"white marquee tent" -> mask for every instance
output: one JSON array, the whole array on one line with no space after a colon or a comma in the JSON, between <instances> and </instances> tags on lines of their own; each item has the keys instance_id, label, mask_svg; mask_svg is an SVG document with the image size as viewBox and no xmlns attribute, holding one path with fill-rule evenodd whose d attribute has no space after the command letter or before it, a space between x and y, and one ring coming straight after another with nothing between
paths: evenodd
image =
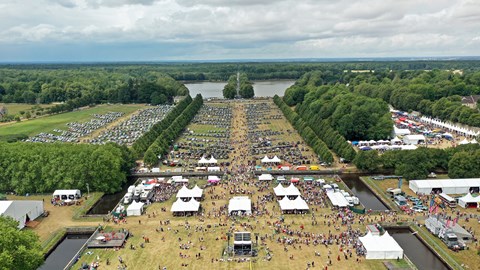
<instances>
[{"instance_id":1,"label":"white marquee tent","mask_svg":"<svg viewBox=\"0 0 480 270\"><path fill-rule=\"evenodd\" d=\"M412 135L405 135L403 138L403 142L408 145L416 145L427 142L426 141L426 139L424 135L416 134Z\"/></svg>"},{"instance_id":2,"label":"white marquee tent","mask_svg":"<svg viewBox=\"0 0 480 270\"><path fill-rule=\"evenodd\" d=\"M469 193L470 188L480 188L480 178L472 178L470 179L455 179L433 180L413 180L409 181L409 188L416 193L430 194L433 190L441 192L448 194L462 194Z\"/></svg>"},{"instance_id":3,"label":"white marquee tent","mask_svg":"<svg viewBox=\"0 0 480 270\"><path fill-rule=\"evenodd\" d=\"M43 201L32 201L22 200L20 201L0 201L0 216L6 216L10 217L19 222L18 228L21 229L25 227L28 221L34 220L43 214L44 210Z\"/></svg>"},{"instance_id":4,"label":"white marquee tent","mask_svg":"<svg viewBox=\"0 0 480 270\"><path fill-rule=\"evenodd\" d=\"M262 174L259 176L259 180L262 181L269 181L273 180L273 176L270 174Z\"/></svg>"},{"instance_id":5,"label":"white marquee tent","mask_svg":"<svg viewBox=\"0 0 480 270\"><path fill-rule=\"evenodd\" d=\"M372 235L370 231L364 236L358 238L366 250L366 259L392 259L403 258L403 250L400 246L395 240L395 239L386 232L382 236Z\"/></svg>"},{"instance_id":6,"label":"white marquee tent","mask_svg":"<svg viewBox=\"0 0 480 270\"><path fill-rule=\"evenodd\" d=\"M334 206L341 207L348 207L349 205L348 201L345 198L340 192L336 192L328 191L327 189L327 196L330 200Z\"/></svg>"},{"instance_id":7,"label":"white marquee tent","mask_svg":"<svg viewBox=\"0 0 480 270\"><path fill-rule=\"evenodd\" d=\"M276 185L278 186L274 188L274 192L276 196L297 196L301 195L300 192L297 187L296 188L292 182L288 187L284 187L280 184Z\"/></svg>"},{"instance_id":8,"label":"white marquee tent","mask_svg":"<svg viewBox=\"0 0 480 270\"><path fill-rule=\"evenodd\" d=\"M203 194L203 190L201 189L200 189L196 184L194 188L190 189L189 189L184 185L177 193L176 197L179 198L201 198Z\"/></svg>"},{"instance_id":9,"label":"white marquee tent","mask_svg":"<svg viewBox=\"0 0 480 270\"><path fill-rule=\"evenodd\" d=\"M142 215L143 211L144 204L143 202L139 202L133 201L129 206L127 209L127 216L138 216Z\"/></svg>"},{"instance_id":10,"label":"white marquee tent","mask_svg":"<svg viewBox=\"0 0 480 270\"><path fill-rule=\"evenodd\" d=\"M469 193L468 192L465 196L458 198L458 205L464 208L470 207L474 207L477 208L480 202L480 196L474 197Z\"/></svg>"},{"instance_id":11,"label":"white marquee tent","mask_svg":"<svg viewBox=\"0 0 480 270\"><path fill-rule=\"evenodd\" d=\"M179 199L172 204L171 212L196 212L198 211L200 206L200 202L199 202L194 199L193 198L186 202L185 202L179 198Z\"/></svg>"},{"instance_id":12,"label":"white marquee tent","mask_svg":"<svg viewBox=\"0 0 480 270\"><path fill-rule=\"evenodd\" d=\"M251 201L249 197L243 196L236 196L238 197L234 197L229 200L228 211L229 214L236 211L241 211L246 213L247 214L251 214Z\"/></svg>"},{"instance_id":13,"label":"white marquee tent","mask_svg":"<svg viewBox=\"0 0 480 270\"><path fill-rule=\"evenodd\" d=\"M475 137L480 135L480 131L475 131L466 127L464 127L448 122L444 122L440 120L423 116L420 119L421 122L430 124L436 127L440 127L446 129L450 131L454 131L462 135L466 136Z\"/></svg>"},{"instance_id":14,"label":"white marquee tent","mask_svg":"<svg viewBox=\"0 0 480 270\"><path fill-rule=\"evenodd\" d=\"M306 202L299 196L295 199L294 200L290 200L286 195L283 199L278 201L281 209L282 211L289 210L308 210L309 208Z\"/></svg>"}]
</instances>

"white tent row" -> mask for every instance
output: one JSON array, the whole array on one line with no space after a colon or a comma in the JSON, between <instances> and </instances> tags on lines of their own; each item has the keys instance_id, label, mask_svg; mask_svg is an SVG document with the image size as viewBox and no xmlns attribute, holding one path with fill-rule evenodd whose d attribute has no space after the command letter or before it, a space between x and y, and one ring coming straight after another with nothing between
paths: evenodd
<instances>
[{"instance_id":1,"label":"white tent row","mask_svg":"<svg viewBox=\"0 0 480 270\"><path fill-rule=\"evenodd\" d=\"M286 195L283 199L278 201L281 209L282 211L291 210L308 210L309 208L307 204L304 199L299 196L295 199L294 200L290 200Z\"/></svg>"},{"instance_id":2,"label":"white tent row","mask_svg":"<svg viewBox=\"0 0 480 270\"><path fill-rule=\"evenodd\" d=\"M477 208L480 203L480 196L474 197L470 194L472 193L467 193L465 196L458 198L458 205L464 208L470 207L474 206L473 207Z\"/></svg>"},{"instance_id":3,"label":"white tent row","mask_svg":"<svg viewBox=\"0 0 480 270\"><path fill-rule=\"evenodd\" d=\"M475 139L474 139L470 141L466 138L463 138L465 139L458 143L461 145L470 144L478 144L477 140Z\"/></svg>"},{"instance_id":4,"label":"white tent row","mask_svg":"<svg viewBox=\"0 0 480 270\"><path fill-rule=\"evenodd\" d=\"M6 216L10 217L19 222L18 227L20 229L24 228L29 220L34 220L43 214L44 210L43 201L17 200L19 201L0 201L0 216Z\"/></svg>"},{"instance_id":5,"label":"white tent row","mask_svg":"<svg viewBox=\"0 0 480 270\"><path fill-rule=\"evenodd\" d=\"M294 186L292 182L288 187L284 187L280 184L276 185L278 186L274 188L274 192L276 196L299 196L301 195L300 192L297 187Z\"/></svg>"},{"instance_id":6,"label":"white tent row","mask_svg":"<svg viewBox=\"0 0 480 270\"><path fill-rule=\"evenodd\" d=\"M358 238L366 250L366 259L392 259L403 258L403 250L393 237L388 234L387 230L382 236L376 235L372 235L370 231L364 236Z\"/></svg>"},{"instance_id":7,"label":"white tent row","mask_svg":"<svg viewBox=\"0 0 480 270\"><path fill-rule=\"evenodd\" d=\"M139 202L133 201L129 206L127 209L127 216L138 216L142 215L144 206L144 204L143 202Z\"/></svg>"},{"instance_id":8,"label":"white tent row","mask_svg":"<svg viewBox=\"0 0 480 270\"><path fill-rule=\"evenodd\" d=\"M202 158L197 162L200 164L216 164L217 162L217 161L213 156L209 159L208 160L204 157L202 155Z\"/></svg>"},{"instance_id":9,"label":"white tent row","mask_svg":"<svg viewBox=\"0 0 480 270\"><path fill-rule=\"evenodd\" d=\"M409 181L409 187L413 192L418 193L429 194L433 191L442 192L448 194L462 194L469 193L470 188L480 188L480 178L471 178L469 179L454 179L432 180L413 180Z\"/></svg>"},{"instance_id":10,"label":"white tent row","mask_svg":"<svg viewBox=\"0 0 480 270\"><path fill-rule=\"evenodd\" d=\"M251 214L251 201L249 197L245 196L238 196L230 199L229 202L228 209L228 213L231 214L232 212L239 211L245 212L247 214Z\"/></svg>"},{"instance_id":11,"label":"white tent row","mask_svg":"<svg viewBox=\"0 0 480 270\"><path fill-rule=\"evenodd\" d=\"M369 147L373 150L413 150L417 149L417 146L413 145L374 145ZM361 150L364 148L360 148Z\"/></svg>"},{"instance_id":12,"label":"white tent row","mask_svg":"<svg viewBox=\"0 0 480 270\"><path fill-rule=\"evenodd\" d=\"M339 207L348 207L349 205L348 201L345 198L343 194L339 192L335 192L327 190L327 196L330 200L333 205Z\"/></svg>"},{"instance_id":13,"label":"white tent row","mask_svg":"<svg viewBox=\"0 0 480 270\"><path fill-rule=\"evenodd\" d=\"M172 212L196 212L198 211L200 206L200 202L197 201L193 198L192 197L189 201L185 202L181 199L179 198L172 204L171 211Z\"/></svg>"},{"instance_id":14,"label":"white tent row","mask_svg":"<svg viewBox=\"0 0 480 270\"><path fill-rule=\"evenodd\" d=\"M263 158L261 160L262 163L280 163L281 161L282 160L275 155L271 160L268 156L266 156Z\"/></svg>"},{"instance_id":15,"label":"white tent row","mask_svg":"<svg viewBox=\"0 0 480 270\"><path fill-rule=\"evenodd\" d=\"M185 184L182 187L177 193L176 197L179 198L201 198L203 194L203 190L196 185L192 189L188 189Z\"/></svg>"},{"instance_id":16,"label":"white tent row","mask_svg":"<svg viewBox=\"0 0 480 270\"><path fill-rule=\"evenodd\" d=\"M273 180L273 176L270 174L262 174L259 176L259 180L262 181L269 181Z\"/></svg>"},{"instance_id":17,"label":"white tent row","mask_svg":"<svg viewBox=\"0 0 480 270\"><path fill-rule=\"evenodd\" d=\"M423 116L423 117L420 118L420 121L424 123L430 124L436 127L440 127L448 130L457 132L465 136L469 136L473 137L478 136L480 135L480 131L474 131L474 130L456 125L450 122L446 122L433 118Z\"/></svg>"}]
</instances>

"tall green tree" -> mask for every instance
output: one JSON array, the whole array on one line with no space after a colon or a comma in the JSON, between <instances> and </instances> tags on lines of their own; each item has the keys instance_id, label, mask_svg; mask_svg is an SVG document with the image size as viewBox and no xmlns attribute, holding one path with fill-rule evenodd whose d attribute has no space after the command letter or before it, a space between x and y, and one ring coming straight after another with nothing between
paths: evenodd
<instances>
[{"instance_id":1,"label":"tall green tree","mask_svg":"<svg viewBox=\"0 0 480 270\"><path fill-rule=\"evenodd\" d=\"M43 262L43 256L41 247L38 236L33 231L27 230L20 230L17 228L18 222L8 217L0 216L0 269L8 270L13 269L34 270L41 266Z\"/></svg>"}]
</instances>

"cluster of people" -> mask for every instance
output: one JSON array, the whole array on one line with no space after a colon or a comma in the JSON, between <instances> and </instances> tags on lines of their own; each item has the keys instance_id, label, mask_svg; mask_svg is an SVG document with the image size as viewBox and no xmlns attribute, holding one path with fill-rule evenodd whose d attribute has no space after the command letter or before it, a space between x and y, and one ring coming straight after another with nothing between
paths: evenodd
<instances>
[{"instance_id":1,"label":"cluster of people","mask_svg":"<svg viewBox=\"0 0 480 270\"><path fill-rule=\"evenodd\" d=\"M163 182L159 182L153 189L153 193L154 195L152 199L153 202L163 202L168 200L174 195L177 193L179 188L178 185L165 183Z\"/></svg>"}]
</instances>

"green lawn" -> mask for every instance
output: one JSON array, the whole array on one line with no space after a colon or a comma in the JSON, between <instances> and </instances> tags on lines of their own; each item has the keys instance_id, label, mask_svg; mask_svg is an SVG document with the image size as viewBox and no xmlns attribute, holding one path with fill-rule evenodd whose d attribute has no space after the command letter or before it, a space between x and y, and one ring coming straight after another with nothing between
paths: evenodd
<instances>
[{"instance_id":1,"label":"green lawn","mask_svg":"<svg viewBox=\"0 0 480 270\"><path fill-rule=\"evenodd\" d=\"M31 112L33 107L36 106L40 107L41 108L46 108L54 106L54 104L41 104L35 105L31 104L19 103L0 103L0 107L3 106L7 108L7 111L9 115L20 115L20 111L24 111L25 112L29 111Z\"/></svg>"},{"instance_id":2,"label":"green lawn","mask_svg":"<svg viewBox=\"0 0 480 270\"><path fill-rule=\"evenodd\" d=\"M139 109L147 107L145 105L137 104L119 104L117 105L99 105L95 107L72 112L65 113L19 122L17 122L0 126L0 141L2 136L5 136L19 134L24 134L28 136L36 135L41 132L51 132L55 129L61 129L66 130L67 128L66 123L73 122L85 122L92 118L91 114L103 114L109 112L123 112L127 114L130 114Z\"/></svg>"}]
</instances>

